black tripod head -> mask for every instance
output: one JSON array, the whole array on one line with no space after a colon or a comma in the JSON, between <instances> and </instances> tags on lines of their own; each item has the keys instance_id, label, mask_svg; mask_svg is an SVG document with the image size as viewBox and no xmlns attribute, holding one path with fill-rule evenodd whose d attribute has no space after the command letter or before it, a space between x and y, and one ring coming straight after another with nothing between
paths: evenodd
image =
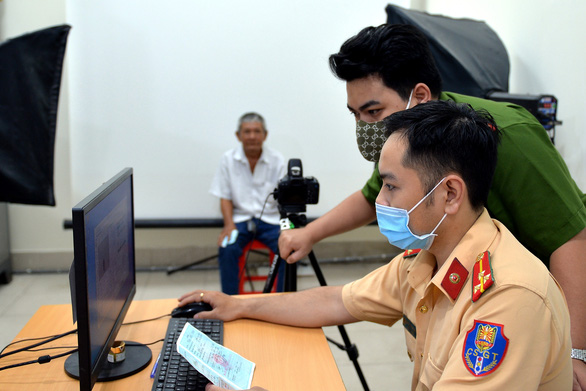
<instances>
[{"instance_id":1,"label":"black tripod head","mask_svg":"<svg viewBox=\"0 0 586 391\"><path fill-rule=\"evenodd\" d=\"M314 177L303 177L302 163L300 159L290 159L288 163L288 173L279 181L278 186L273 193L274 197L277 202L281 218L285 218L290 214L296 214L306 212L306 204L317 204L319 197L319 183Z\"/></svg>"},{"instance_id":2,"label":"black tripod head","mask_svg":"<svg viewBox=\"0 0 586 391\"><path fill-rule=\"evenodd\" d=\"M295 228L299 228L303 227L308 224L307 223L307 218L305 214L295 213L288 213L286 210L279 208L281 220L287 220L288 218L289 222L294 226L285 227L281 227L282 229Z\"/></svg>"}]
</instances>

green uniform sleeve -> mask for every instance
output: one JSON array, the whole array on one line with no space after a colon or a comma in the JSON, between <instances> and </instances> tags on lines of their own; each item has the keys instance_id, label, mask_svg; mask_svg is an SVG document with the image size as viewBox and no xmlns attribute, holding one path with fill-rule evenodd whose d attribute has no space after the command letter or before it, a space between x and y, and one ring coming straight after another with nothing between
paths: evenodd
<instances>
[{"instance_id":1,"label":"green uniform sleeve","mask_svg":"<svg viewBox=\"0 0 586 391\"><path fill-rule=\"evenodd\" d=\"M551 254L558 248L586 227L586 197L573 180L563 159L552 143L542 125L528 111L517 105L487 100L453 93L443 92L440 99L468 103L475 109L485 109L492 115L501 131L501 142L499 147L497 165L487 203L487 207L492 217L502 222L515 236L521 243L538 257L548 266Z\"/></svg>"},{"instance_id":2,"label":"green uniform sleeve","mask_svg":"<svg viewBox=\"0 0 586 391\"><path fill-rule=\"evenodd\" d=\"M375 204L375 201L382 187L382 181L379 174L378 167L378 163L377 163L370 178L368 180L362 189L362 193L369 203L373 205Z\"/></svg>"},{"instance_id":3,"label":"green uniform sleeve","mask_svg":"<svg viewBox=\"0 0 586 391\"><path fill-rule=\"evenodd\" d=\"M551 253L578 233L586 226L586 197L573 180L565 163L542 128L537 128L531 124L519 124L502 129L501 143L498 153L497 167L488 200L488 208L491 214L509 228L519 241L523 244L548 266Z\"/></svg>"}]
</instances>

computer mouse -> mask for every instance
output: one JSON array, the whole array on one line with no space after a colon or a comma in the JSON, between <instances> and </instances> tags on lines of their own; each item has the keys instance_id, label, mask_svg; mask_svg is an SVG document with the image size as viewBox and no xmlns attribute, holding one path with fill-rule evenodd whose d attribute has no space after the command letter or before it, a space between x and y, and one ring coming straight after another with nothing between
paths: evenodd
<instances>
[{"instance_id":1,"label":"computer mouse","mask_svg":"<svg viewBox=\"0 0 586 391\"><path fill-rule=\"evenodd\" d=\"M177 307L172 311L171 316L174 318L192 318L196 314L202 311L210 311L213 309L212 306L207 303L203 302L194 302L185 305L181 307Z\"/></svg>"}]
</instances>

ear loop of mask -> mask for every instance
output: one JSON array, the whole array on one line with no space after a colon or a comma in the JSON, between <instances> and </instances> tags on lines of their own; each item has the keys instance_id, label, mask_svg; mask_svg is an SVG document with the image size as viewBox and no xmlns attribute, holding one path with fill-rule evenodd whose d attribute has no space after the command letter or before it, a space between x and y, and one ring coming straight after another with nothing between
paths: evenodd
<instances>
[{"instance_id":1,"label":"ear loop of mask","mask_svg":"<svg viewBox=\"0 0 586 391\"><path fill-rule=\"evenodd\" d=\"M410 93L410 95L408 101L407 107L404 109L406 110L410 108L410 104L411 104L412 97L414 90L413 88Z\"/></svg>"},{"instance_id":2,"label":"ear loop of mask","mask_svg":"<svg viewBox=\"0 0 586 391\"><path fill-rule=\"evenodd\" d=\"M447 178L445 176L443 179L436 184L432 190L428 192L426 196L422 198L419 202L408 211L408 215L418 206L431 194L432 194L437 187ZM448 213L446 213L439 222L429 235L433 235L434 233L446 217Z\"/></svg>"}]
</instances>

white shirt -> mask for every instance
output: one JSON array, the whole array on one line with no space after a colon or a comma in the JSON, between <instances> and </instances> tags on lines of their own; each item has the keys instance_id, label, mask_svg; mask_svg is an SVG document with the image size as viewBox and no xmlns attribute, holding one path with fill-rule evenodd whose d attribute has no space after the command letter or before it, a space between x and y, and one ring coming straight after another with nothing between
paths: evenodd
<instances>
[{"instance_id":1,"label":"white shirt","mask_svg":"<svg viewBox=\"0 0 586 391\"><path fill-rule=\"evenodd\" d=\"M279 224L280 217L276 201L271 194L277 186L279 180L286 175L285 161L282 155L277 151L264 146L260 157L252 173L243 149L241 145L224 153L210 189L210 193L220 198L231 200L234 207L233 216L234 224L256 217L269 224ZM266 199L267 201L262 216L260 216Z\"/></svg>"}]
</instances>

